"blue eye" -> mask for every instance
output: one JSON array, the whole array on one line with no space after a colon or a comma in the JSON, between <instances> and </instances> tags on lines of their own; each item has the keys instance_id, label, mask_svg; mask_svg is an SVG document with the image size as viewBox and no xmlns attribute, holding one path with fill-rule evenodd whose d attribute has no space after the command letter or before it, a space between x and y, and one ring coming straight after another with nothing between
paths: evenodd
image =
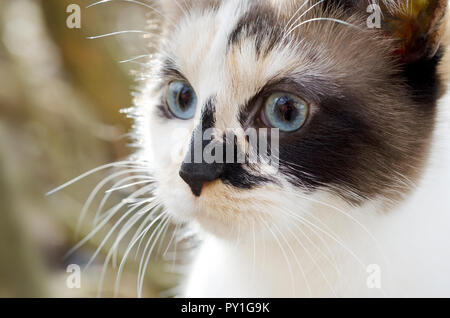
<instances>
[{"instance_id":1,"label":"blue eye","mask_svg":"<svg viewBox=\"0 0 450 318\"><path fill-rule=\"evenodd\" d=\"M287 132L293 132L301 128L306 121L309 110L309 106L304 100L289 93L275 93L268 98L264 106L262 114L264 122L271 127L280 129L280 131Z\"/></svg>"},{"instance_id":2,"label":"blue eye","mask_svg":"<svg viewBox=\"0 0 450 318\"><path fill-rule=\"evenodd\" d=\"M167 95L167 105L171 113L176 117L180 119L186 120L191 119L195 116L197 101L197 97L193 89L190 85L185 82L181 81L174 81L169 84Z\"/></svg>"}]
</instances>

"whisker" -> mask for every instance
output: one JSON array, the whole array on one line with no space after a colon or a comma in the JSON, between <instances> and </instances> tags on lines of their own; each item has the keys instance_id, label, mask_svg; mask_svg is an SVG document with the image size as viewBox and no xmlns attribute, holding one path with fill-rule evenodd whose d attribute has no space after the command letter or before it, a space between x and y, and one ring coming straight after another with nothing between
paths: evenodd
<instances>
[{"instance_id":1,"label":"whisker","mask_svg":"<svg viewBox=\"0 0 450 318\"><path fill-rule=\"evenodd\" d=\"M128 34L136 33L141 34L148 34L152 35L153 33L148 31L138 30L126 30L122 31L118 31L100 35L94 36L90 36L86 38L89 40L91 40L103 38L117 35Z\"/></svg>"},{"instance_id":2,"label":"whisker","mask_svg":"<svg viewBox=\"0 0 450 318\"><path fill-rule=\"evenodd\" d=\"M283 36L283 40L287 38L292 32L295 28L296 27L293 27L297 22L309 12L317 6L321 4L325 0L321 0L315 3L315 4L311 6L306 10L293 22L291 27L290 27L288 32L287 32L285 36Z\"/></svg>"},{"instance_id":3,"label":"whisker","mask_svg":"<svg viewBox=\"0 0 450 318\"><path fill-rule=\"evenodd\" d=\"M324 230L315 224L311 222L305 218L301 217L300 215L290 214L293 218L296 218L300 221L302 221L317 229L319 231L327 236L337 243L347 251L365 270L366 266L364 262L348 247L340 240L333 235L333 234L329 233L325 230Z\"/></svg>"},{"instance_id":4,"label":"whisker","mask_svg":"<svg viewBox=\"0 0 450 318\"><path fill-rule=\"evenodd\" d=\"M126 161L120 161L122 162L117 162L104 165L93 169L80 175L79 177L73 179L54 189L46 193L46 196L49 196L63 189L68 187L77 182L97 172L113 167L134 167L138 165L139 164L138 162Z\"/></svg>"},{"instance_id":5,"label":"whisker","mask_svg":"<svg viewBox=\"0 0 450 318\"><path fill-rule=\"evenodd\" d=\"M112 194L112 192L108 192L110 193L105 193L105 194L96 211L94 219L94 225L98 223L98 221L102 219L101 215L100 215L102 210L106 204L108 200ZM128 177L127 177L113 184L112 188L122 185L122 184L132 180L139 179L143 179L149 177L146 175L133 175ZM129 199L125 199L130 206L131 206L136 203L138 204L142 202L142 199L134 199L135 202L130 202L133 200ZM141 171L132 170L135 172L139 172Z\"/></svg>"},{"instance_id":6,"label":"whisker","mask_svg":"<svg viewBox=\"0 0 450 318\"><path fill-rule=\"evenodd\" d=\"M96 233L104 227L107 223L122 207L126 205L126 200L122 200L120 203L108 210L107 215L103 221L98 225L86 236L78 243L71 249L67 252L65 257L67 257L71 255L82 246L88 242ZM143 187L134 193L129 196L131 197L135 197L141 195L145 193L150 189L152 188L148 187Z\"/></svg>"},{"instance_id":7,"label":"whisker","mask_svg":"<svg viewBox=\"0 0 450 318\"><path fill-rule=\"evenodd\" d=\"M336 297L336 293L329 280L326 276L321 267L317 262L309 250L301 241L295 233L289 228L288 227L288 231L289 231L296 241L303 249L308 255L311 259L314 264L319 271L334 295ZM314 246L320 251L321 251L314 243L304 231L295 223L292 224L307 238L307 240L311 242L313 246ZM289 214L283 213L285 215L292 218Z\"/></svg>"},{"instance_id":8,"label":"whisker","mask_svg":"<svg viewBox=\"0 0 450 318\"><path fill-rule=\"evenodd\" d=\"M299 223L301 223L307 227L323 244L330 255L330 256L326 255L317 245L317 248L322 254L324 258L334 265L334 267L339 276L340 275L341 275L335 256L325 239L313 228L309 226L309 225L302 222ZM307 213L309 217L310 217L314 220L326 230L327 230L332 233L332 230L325 224L317 218L311 213L308 213L307 211L301 210L306 213ZM312 244L314 244L315 243L311 240Z\"/></svg>"},{"instance_id":9,"label":"whisker","mask_svg":"<svg viewBox=\"0 0 450 318\"><path fill-rule=\"evenodd\" d=\"M171 238L168 243L165 250L164 251L162 255L163 255L164 258L168 252L169 249L171 245L175 240L176 243L175 237L176 237L179 226L179 224L178 223L173 231Z\"/></svg>"},{"instance_id":10,"label":"whisker","mask_svg":"<svg viewBox=\"0 0 450 318\"><path fill-rule=\"evenodd\" d=\"M138 229L133 237L135 237L137 232L138 234L139 232L139 228L141 228L141 225L145 225L147 221L151 219L156 214L158 210L157 209L160 204L156 199L156 198L151 199L153 200L146 200L142 202L143 204L148 203L150 203L135 213L135 217L139 219L143 217L144 215L148 215L147 216L142 223L138 228ZM120 240L112 247L116 249L112 250L111 249L113 256L113 268L117 268L117 258L118 250L117 248L118 244L123 237L131 228L131 225L129 229L128 230L125 224L124 227L120 232L116 240ZM135 222L131 224L135 224L137 222Z\"/></svg>"},{"instance_id":11,"label":"whisker","mask_svg":"<svg viewBox=\"0 0 450 318\"><path fill-rule=\"evenodd\" d=\"M97 297L101 297L101 294L104 280L108 266L110 260L116 250L116 248L120 242L123 238L129 231L143 216L144 215L134 215L127 223L121 231L115 241L112 247L108 253L103 264L102 271L100 275L97 292ZM113 266L115 269L115 267L113 262Z\"/></svg>"},{"instance_id":12,"label":"whisker","mask_svg":"<svg viewBox=\"0 0 450 318\"><path fill-rule=\"evenodd\" d=\"M100 190L102 188L109 182L114 179L123 175L126 174L137 172L141 171L139 170L132 169L128 169L126 170L117 172L105 178L100 182L97 185L91 192L82 209L77 224L75 232L75 236L78 236L81 227L85 217L90 207L90 206Z\"/></svg>"},{"instance_id":13,"label":"whisker","mask_svg":"<svg viewBox=\"0 0 450 318\"><path fill-rule=\"evenodd\" d=\"M142 263L142 258L139 266L138 275L138 279L139 277L139 272L141 276L139 284L138 285L138 297L141 298L142 296L143 284L148 264L153 251L156 244L157 243L162 232L162 230L158 230L158 228L162 225L163 229L167 225L170 220L171 219L167 216L165 220L164 220L159 224L157 229L155 229L155 232L158 233L154 240L154 241L147 254L143 267L141 267ZM144 256L145 254L145 250L144 248L143 255Z\"/></svg>"},{"instance_id":14,"label":"whisker","mask_svg":"<svg viewBox=\"0 0 450 318\"><path fill-rule=\"evenodd\" d=\"M117 267L117 257L119 250L119 244L120 244L122 240L135 225L140 220L147 214L144 213L135 213L123 226L120 230L110 250L110 251L113 255L113 258L112 265L114 269ZM153 216L153 214L152 210L154 210L155 206L154 204L149 204L143 208L149 216Z\"/></svg>"},{"instance_id":15,"label":"whisker","mask_svg":"<svg viewBox=\"0 0 450 318\"><path fill-rule=\"evenodd\" d=\"M178 0L174 0L177 7L181 9L183 13L184 17L188 17L188 13L185 9L184 7L179 4ZM184 3L185 4L186 4L185 0Z\"/></svg>"},{"instance_id":16,"label":"whisker","mask_svg":"<svg viewBox=\"0 0 450 318\"><path fill-rule=\"evenodd\" d=\"M140 181L132 183L117 187L113 188L110 189L105 191L105 193L110 193L118 191L132 187L137 186L135 185L147 184L155 181L152 179L148 179L150 180Z\"/></svg>"},{"instance_id":17,"label":"whisker","mask_svg":"<svg viewBox=\"0 0 450 318\"><path fill-rule=\"evenodd\" d=\"M115 287L115 294L117 294L120 286L121 275L122 275L125 264L129 254L136 243L141 237L141 236L146 234L151 227L160 219L166 214L162 213L153 219L153 221L146 228L143 232L138 235L134 240L132 240L125 251L119 266L116 278Z\"/></svg>"},{"instance_id":18,"label":"whisker","mask_svg":"<svg viewBox=\"0 0 450 318\"><path fill-rule=\"evenodd\" d=\"M175 233L176 233L174 236L175 241L174 242L174 249L173 247L174 253L172 261L171 271L174 272L175 270L176 263L177 259L177 252L179 240L176 238L179 234L178 233L180 231L180 227L181 227L178 223L174 232ZM167 254L167 251L166 252Z\"/></svg>"},{"instance_id":19,"label":"whisker","mask_svg":"<svg viewBox=\"0 0 450 318\"><path fill-rule=\"evenodd\" d=\"M296 294L295 290L294 277L291 265L287 254L281 243L276 235L272 230L267 224L261 216L257 215L262 223L263 223L268 230L274 238L280 249L287 264L289 273L291 278L291 285L292 297Z\"/></svg>"},{"instance_id":20,"label":"whisker","mask_svg":"<svg viewBox=\"0 0 450 318\"><path fill-rule=\"evenodd\" d=\"M277 230L281 237L283 239L292 255L293 256L296 263L299 268L304 280L310 297L312 297L312 291L303 266L299 260L296 254L291 245L284 235L282 231L274 224L273 225L276 231Z\"/></svg>"},{"instance_id":21,"label":"whisker","mask_svg":"<svg viewBox=\"0 0 450 318\"><path fill-rule=\"evenodd\" d=\"M151 56L151 54L143 54L145 55L141 55L128 59L119 61L120 64L122 64L138 60L144 58L152 57Z\"/></svg>"},{"instance_id":22,"label":"whisker","mask_svg":"<svg viewBox=\"0 0 450 318\"><path fill-rule=\"evenodd\" d=\"M308 4L309 0L305 0L304 2L296 11L291 17L286 24L286 25L283 30L283 34L285 34L289 28L291 23L295 17L301 10L302 9Z\"/></svg>"},{"instance_id":23,"label":"whisker","mask_svg":"<svg viewBox=\"0 0 450 318\"><path fill-rule=\"evenodd\" d=\"M332 18L311 18L311 19L304 21L297 25L291 30L289 32L286 36L287 37L288 36L294 31L303 25L305 25L305 24L317 21L327 21L334 22L340 24L342 24L349 27L357 29L361 31L364 29L352 24L338 19Z\"/></svg>"},{"instance_id":24,"label":"whisker","mask_svg":"<svg viewBox=\"0 0 450 318\"><path fill-rule=\"evenodd\" d=\"M142 1L132 0L102 0L100 1L99 1L87 6L86 8L89 8L107 3L114 2L123 2L132 3L138 5L143 6L149 9L150 9L160 15L162 18L167 19L173 23L174 25L175 23L175 22L153 6L149 4L141 2Z\"/></svg>"},{"instance_id":25,"label":"whisker","mask_svg":"<svg viewBox=\"0 0 450 318\"><path fill-rule=\"evenodd\" d=\"M105 236L90 259L86 265L84 270L87 270L93 262L105 244L108 240L111 235L112 235L122 222L124 220L139 207L137 206L130 208L127 212L123 214L110 230Z\"/></svg>"},{"instance_id":26,"label":"whisker","mask_svg":"<svg viewBox=\"0 0 450 318\"><path fill-rule=\"evenodd\" d=\"M160 242L159 240L159 245L157 251L155 252L159 255L161 253L162 249L162 240L164 240L166 236L169 226L169 222L165 227L161 236L162 236Z\"/></svg>"},{"instance_id":27,"label":"whisker","mask_svg":"<svg viewBox=\"0 0 450 318\"><path fill-rule=\"evenodd\" d=\"M376 238L370 231L370 230L359 221L348 213L330 204L313 199L305 196L301 196L297 194L293 193L303 199L323 205L331 208L340 213L349 219L361 228L371 239L384 259L388 264L390 263L381 246Z\"/></svg>"}]
</instances>

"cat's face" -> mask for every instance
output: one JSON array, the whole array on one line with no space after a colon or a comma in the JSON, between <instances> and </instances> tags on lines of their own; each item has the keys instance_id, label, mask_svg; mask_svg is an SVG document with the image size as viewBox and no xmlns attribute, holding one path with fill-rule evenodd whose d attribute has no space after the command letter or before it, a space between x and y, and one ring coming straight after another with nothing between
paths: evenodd
<instances>
[{"instance_id":1,"label":"cat's face","mask_svg":"<svg viewBox=\"0 0 450 318\"><path fill-rule=\"evenodd\" d=\"M434 32L422 45L399 43L393 30L371 28L367 26L368 13L359 1L320 1L231 0L215 1L187 1L163 0L165 19L160 51L145 86L136 100L139 117L136 131L142 146L141 156L150 162L157 184L156 195L171 214L184 220L195 219L207 229L218 234L233 233L240 227L288 222L293 216L306 217L319 202L333 205L342 203L361 206L370 201L389 203L400 198L409 191L424 165L434 125L440 82L436 72L439 56ZM252 148L242 132L248 129L258 132L265 128L274 129L279 133L277 148L277 166L267 162L183 163L196 146L202 151L211 144L231 140L223 137L231 129L236 135L236 149L247 151ZM192 142L195 132L203 132L210 128L215 128L211 141ZM428 25L427 30L436 25L436 19L420 23Z\"/></svg>"}]
</instances>

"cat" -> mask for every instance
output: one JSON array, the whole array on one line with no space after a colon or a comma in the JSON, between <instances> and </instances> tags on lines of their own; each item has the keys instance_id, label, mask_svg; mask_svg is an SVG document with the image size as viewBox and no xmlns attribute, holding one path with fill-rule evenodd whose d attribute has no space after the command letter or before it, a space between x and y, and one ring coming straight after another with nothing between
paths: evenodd
<instances>
[{"instance_id":1,"label":"cat","mask_svg":"<svg viewBox=\"0 0 450 318\"><path fill-rule=\"evenodd\" d=\"M449 116L450 98L447 94L445 1L283 0L161 0L155 10L162 18L159 39L152 41L159 49L143 73L144 83L135 98L133 115L136 119L134 134L138 147L135 160L148 162L148 172L155 180L154 195L175 224L190 224L201 242L180 289L181 297L413 297L450 296L450 125ZM244 162L192 161L194 152L214 145L216 153L229 142L234 142L232 149L248 154L251 146L245 129L278 131L275 166L266 161ZM209 129L209 138L198 140ZM235 136L224 134L231 129Z\"/></svg>"}]
</instances>

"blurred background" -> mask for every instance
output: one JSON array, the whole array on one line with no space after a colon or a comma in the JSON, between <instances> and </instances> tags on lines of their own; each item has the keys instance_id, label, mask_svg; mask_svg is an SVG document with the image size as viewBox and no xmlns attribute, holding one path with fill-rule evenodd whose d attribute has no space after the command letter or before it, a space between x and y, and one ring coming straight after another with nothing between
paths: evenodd
<instances>
[{"instance_id":1,"label":"blurred background","mask_svg":"<svg viewBox=\"0 0 450 318\"><path fill-rule=\"evenodd\" d=\"M63 257L67 251L92 229L92 219L104 193L114 182L106 184L95 199L78 236L75 232L80 213L86 200L99 181L111 174L111 170L99 172L49 197L44 193L93 168L126 158L132 151L126 134L132 123L119 110L132 106L132 91L138 84L134 79L142 61L138 59L123 63L119 62L151 53L148 43L140 33L129 33L89 40L88 37L126 30L145 30L152 17L151 9L132 1L109 1L87 9L96 0L0 0L0 297L96 297L104 259L113 242L108 242L101 248L92 266L83 272L84 267L114 223L107 224L104 230L68 258ZM171 296L170 288L177 282L178 276L173 274L162 256L155 256L147 268L143 289L143 297ZM137 297L137 276L139 259L130 257L122 277L119 297ZM117 269L109 265L100 296L112 297ZM65 12L71 3L81 7L81 28L70 29L66 23L71 13ZM67 284L70 274L66 270L71 263L81 265L81 288L69 288ZM125 195L120 191L112 192L111 201L119 200Z\"/></svg>"}]
</instances>

